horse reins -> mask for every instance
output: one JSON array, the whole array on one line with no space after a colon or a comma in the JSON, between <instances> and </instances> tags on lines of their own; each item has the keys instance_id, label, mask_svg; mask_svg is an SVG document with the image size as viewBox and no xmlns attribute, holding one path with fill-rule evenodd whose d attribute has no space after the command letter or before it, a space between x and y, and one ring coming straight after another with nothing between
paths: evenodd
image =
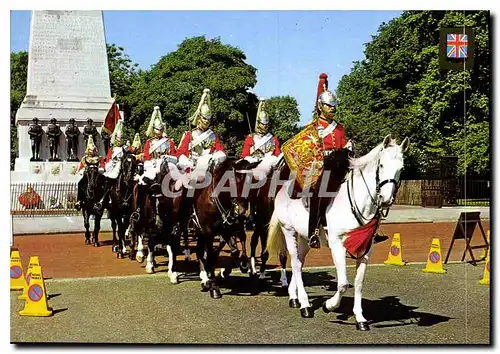
<instances>
[{"instance_id":1,"label":"horse reins","mask_svg":"<svg viewBox=\"0 0 500 354\"><path fill-rule=\"evenodd\" d=\"M385 209L385 214L378 200L380 193L381 188L388 183L395 183L395 188L393 194L394 198L400 186L400 182L393 178L384 180L380 182L379 170L381 165L378 162L376 172L376 191L375 197L372 196L361 169L359 171L369 195L371 200L373 204L377 206L376 211L372 219L368 219L364 217L362 212L359 209L355 201L354 196L354 170L351 170L350 175L352 193L349 187L349 183L347 183L347 190L349 201L351 205L351 210L354 216L358 222L359 226L363 226L368 223L364 223L362 219L369 222L376 218L379 225L380 221L380 216L387 217L389 211L390 205ZM372 244L370 242L370 246L367 249L361 256L357 258L353 255L348 252L352 258L357 260L362 258L368 253L371 248Z\"/></svg>"}]
</instances>

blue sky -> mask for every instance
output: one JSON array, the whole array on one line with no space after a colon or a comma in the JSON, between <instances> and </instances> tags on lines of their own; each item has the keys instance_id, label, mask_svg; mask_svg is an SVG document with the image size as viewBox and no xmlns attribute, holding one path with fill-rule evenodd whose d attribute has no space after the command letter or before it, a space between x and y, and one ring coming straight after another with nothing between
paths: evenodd
<instances>
[{"instance_id":1,"label":"blue sky","mask_svg":"<svg viewBox=\"0 0 500 354\"><path fill-rule=\"evenodd\" d=\"M259 96L270 97L280 95L291 95L297 99L301 113L301 124L309 121L314 103L319 73L326 72L329 76L330 89L335 89L340 78L351 71L352 62L363 58L364 43L369 42L382 22L387 22L400 15L401 11L104 11L104 18L107 42L116 44L125 48L126 53L143 69L147 69L158 61L160 57L174 51L185 38L202 35L208 38L220 37L223 43L239 47L247 55L247 62L257 68L257 84L253 91ZM28 50L30 22L30 11L11 11L11 51Z\"/></svg>"}]
</instances>

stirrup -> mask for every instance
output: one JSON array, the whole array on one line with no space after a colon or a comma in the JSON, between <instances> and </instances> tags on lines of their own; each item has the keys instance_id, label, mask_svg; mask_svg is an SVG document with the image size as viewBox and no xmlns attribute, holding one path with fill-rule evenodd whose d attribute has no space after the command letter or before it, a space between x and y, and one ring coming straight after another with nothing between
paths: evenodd
<instances>
[{"instance_id":1,"label":"stirrup","mask_svg":"<svg viewBox=\"0 0 500 354\"><path fill-rule=\"evenodd\" d=\"M309 247L314 248L320 248L319 230L320 229L315 229L315 230L314 234L310 237L308 241Z\"/></svg>"}]
</instances>

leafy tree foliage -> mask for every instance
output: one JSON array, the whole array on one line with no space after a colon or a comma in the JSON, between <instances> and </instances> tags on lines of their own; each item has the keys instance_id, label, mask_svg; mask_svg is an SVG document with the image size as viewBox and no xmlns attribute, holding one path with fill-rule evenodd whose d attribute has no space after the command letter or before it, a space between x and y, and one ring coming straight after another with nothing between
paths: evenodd
<instances>
[{"instance_id":1,"label":"leafy tree foliage","mask_svg":"<svg viewBox=\"0 0 500 354\"><path fill-rule=\"evenodd\" d=\"M245 62L246 56L240 49L227 45L222 44L219 38L208 40L202 36L186 39L180 44L177 50L163 57L147 72L140 76L134 86L133 96L128 100L132 107L131 118L131 123L137 131L144 133L154 106L158 105L168 126L168 134L178 143L184 131L190 129L188 119L196 110L204 88L211 89L212 128L220 136L228 153L235 154L241 147L244 137L248 133L245 112L252 111L256 97L248 91L256 84L256 69Z\"/></svg>"},{"instance_id":2,"label":"leafy tree foliage","mask_svg":"<svg viewBox=\"0 0 500 354\"><path fill-rule=\"evenodd\" d=\"M465 13L458 11L406 11L400 17L380 26L377 34L365 47L365 59L355 63L351 73L343 77L339 83L337 92L339 99L339 117L345 124L348 134L355 139L357 152L364 153L380 142L384 135L391 133L401 140L408 135L412 142L405 165L405 178L417 178L435 169L443 155L458 155L459 174L487 174L490 170L489 155L490 151L489 130L490 113L489 108L490 86L489 11L469 11ZM474 27L475 39L475 51L474 66L472 70L457 71L441 69L439 63L439 27L459 27L464 25Z\"/></svg>"},{"instance_id":3,"label":"leafy tree foliage","mask_svg":"<svg viewBox=\"0 0 500 354\"><path fill-rule=\"evenodd\" d=\"M11 170L14 170L14 163L17 156L18 148L17 129L15 125L15 117L17 110L20 106L26 94L27 84L28 52L23 51L16 53L11 53L10 60L11 71L10 86L10 125L11 129L10 134L11 156Z\"/></svg>"},{"instance_id":4,"label":"leafy tree foliage","mask_svg":"<svg viewBox=\"0 0 500 354\"><path fill-rule=\"evenodd\" d=\"M276 96L270 98L266 101L265 108L269 118L271 132L279 139L281 144L282 144L300 131L298 124L300 120L300 114L297 102L295 98L290 96Z\"/></svg>"}]
</instances>

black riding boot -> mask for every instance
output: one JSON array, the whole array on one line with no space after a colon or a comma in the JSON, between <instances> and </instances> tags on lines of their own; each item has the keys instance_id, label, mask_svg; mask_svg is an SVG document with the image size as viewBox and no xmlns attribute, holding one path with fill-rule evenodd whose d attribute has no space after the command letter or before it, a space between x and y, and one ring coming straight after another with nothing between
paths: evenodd
<instances>
[{"instance_id":1,"label":"black riding boot","mask_svg":"<svg viewBox=\"0 0 500 354\"><path fill-rule=\"evenodd\" d=\"M319 213L319 198L314 195L310 198L309 205L310 210L309 213L309 225L308 232L309 238L308 243L311 248L320 248L319 229L319 220L320 222Z\"/></svg>"}]
</instances>

